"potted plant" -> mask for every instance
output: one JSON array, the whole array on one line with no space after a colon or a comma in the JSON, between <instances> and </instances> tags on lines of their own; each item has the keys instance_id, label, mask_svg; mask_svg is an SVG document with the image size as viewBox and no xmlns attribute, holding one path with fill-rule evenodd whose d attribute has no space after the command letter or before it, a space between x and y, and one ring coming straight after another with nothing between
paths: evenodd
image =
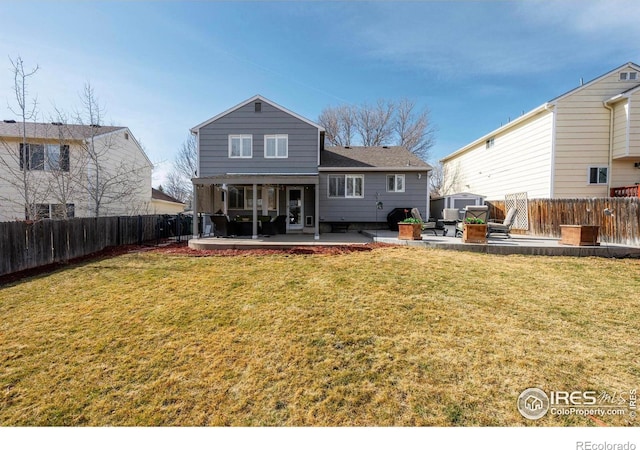
<instances>
[{"instance_id":1,"label":"potted plant","mask_svg":"<svg viewBox=\"0 0 640 450\"><path fill-rule=\"evenodd\" d=\"M411 217L409 217L398 223L398 239L409 240L421 240L422 238L421 233L423 222L418 219ZM407 212L405 209L405 213Z\"/></svg>"},{"instance_id":2,"label":"potted plant","mask_svg":"<svg viewBox=\"0 0 640 450\"><path fill-rule=\"evenodd\" d=\"M484 220L479 218L469 217L465 219L464 226L462 242L467 243L474 243L487 244L487 226Z\"/></svg>"}]
</instances>

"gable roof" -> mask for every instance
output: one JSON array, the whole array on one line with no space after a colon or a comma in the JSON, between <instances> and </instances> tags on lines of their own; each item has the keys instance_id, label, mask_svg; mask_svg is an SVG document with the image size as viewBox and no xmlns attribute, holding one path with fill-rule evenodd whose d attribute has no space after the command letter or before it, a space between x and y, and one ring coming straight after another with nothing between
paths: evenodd
<instances>
[{"instance_id":1,"label":"gable roof","mask_svg":"<svg viewBox=\"0 0 640 450\"><path fill-rule=\"evenodd\" d=\"M361 170L375 171L378 170L419 171L424 172L432 169L432 167L402 146L384 146L380 147L327 147L321 151L319 171L337 171L354 168Z\"/></svg>"},{"instance_id":2,"label":"gable roof","mask_svg":"<svg viewBox=\"0 0 640 450\"><path fill-rule=\"evenodd\" d=\"M612 70L585 83L550 100L548 103L553 103L558 101L568 96L580 91L605 78L623 69L627 68L635 70L640 72L640 66L632 62L628 62Z\"/></svg>"},{"instance_id":3,"label":"gable roof","mask_svg":"<svg viewBox=\"0 0 640 450\"><path fill-rule=\"evenodd\" d=\"M126 127L114 126L97 126L70 124L38 123L36 122L26 122L26 133L28 138L39 139L60 139L81 140L91 136L98 136L120 130L126 129ZM5 137L22 138L22 122L5 120L0 123L0 137Z\"/></svg>"},{"instance_id":4,"label":"gable roof","mask_svg":"<svg viewBox=\"0 0 640 450\"><path fill-rule=\"evenodd\" d=\"M259 100L270 105L275 108L292 116L322 131L326 131L323 127L312 121L289 110L266 98L260 95L256 95L225 111L209 119L190 129L191 133L195 134L203 127L252 102Z\"/></svg>"},{"instance_id":5,"label":"gable roof","mask_svg":"<svg viewBox=\"0 0 640 450\"><path fill-rule=\"evenodd\" d=\"M556 106L556 102L576 93L609 76L623 69L627 68L640 71L640 66L632 62L628 62L594 79L560 95L537 107L524 114L512 121L498 128L493 130L461 148L451 153L440 160L442 162L446 161L459 155L484 142L488 139L501 133L540 113L550 110ZM606 101L606 103L618 101L621 96L618 95ZM625 92L627 93L640 87L640 85L632 88Z\"/></svg>"},{"instance_id":6,"label":"gable roof","mask_svg":"<svg viewBox=\"0 0 640 450\"><path fill-rule=\"evenodd\" d=\"M179 204L184 205L184 203L165 193L157 189L153 188L152 189L152 199L154 200L158 200L170 202Z\"/></svg>"}]
</instances>

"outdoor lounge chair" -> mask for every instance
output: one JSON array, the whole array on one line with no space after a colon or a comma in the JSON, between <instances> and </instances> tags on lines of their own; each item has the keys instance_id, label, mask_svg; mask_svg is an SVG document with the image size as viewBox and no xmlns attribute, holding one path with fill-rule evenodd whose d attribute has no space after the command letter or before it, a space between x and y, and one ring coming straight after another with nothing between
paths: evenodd
<instances>
[{"instance_id":1,"label":"outdoor lounge chair","mask_svg":"<svg viewBox=\"0 0 640 450\"><path fill-rule=\"evenodd\" d=\"M456 223L456 228L455 237L463 237L464 224L468 218L481 219L485 223L487 223L488 217L488 205L469 205L465 207L465 212L463 221Z\"/></svg>"},{"instance_id":2,"label":"outdoor lounge chair","mask_svg":"<svg viewBox=\"0 0 640 450\"><path fill-rule=\"evenodd\" d=\"M515 220L517 209L513 207L509 209L506 217L503 222L487 222L487 236L493 233L500 233L505 234L510 239L510 231L512 227Z\"/></svg>"},{"instance_id":3,"label":"outdoor lounge chair","mask_svg":"<svg viewBox=\"0 0 640 450\"><path fill-rule=\"evenodd\" d=\"M412 208L411 211L411 216L415 219L419 220L423 223L422 227L422 231L426 231L424 232L430 231L434 233L437 237L436 226L436 222L426 222L423 220L419 211L417 208Z\"/></svg>"}]
</instances>

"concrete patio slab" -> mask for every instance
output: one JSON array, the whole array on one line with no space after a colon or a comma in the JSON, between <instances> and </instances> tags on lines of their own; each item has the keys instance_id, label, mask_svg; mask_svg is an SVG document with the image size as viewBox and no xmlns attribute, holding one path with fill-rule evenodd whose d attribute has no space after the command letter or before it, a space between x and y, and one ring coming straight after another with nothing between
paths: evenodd
<instances>
[{"instance_id":1,"label":"concrete patio slab","mask_svg":"<svg viewBox=\"0 0 640 450\"><path fill-rule=\"evenodd\" d=\"M435 236L431 233L423 233L421 241L399 240L397 231L383 230L365 230L361 232L331 233L320 234L320 240L315 240L312 234L290 234L271 236L260 236L257 240L246 237L223 238L219 237L203 237L189 240L189 247L200 250L255 249L289 249L299 247L364 245L372 243L379 243L451 250L507 255L512 254L554 256L592 256L621 258L626 257L640 258L640 248L607 243L601 240L600 246L569 246L560 244L559 239L512 234L511 239L503 236L489 237L487 244L470 244L462 243L461 239L453 236L453 229L445 236L439 235Z\"/></svg>"},{"instance_id":2,"label":"concrete patio slab","mask_svg":"<svg viewBox=\"0 0 640 450\"><path fill-rule=\"evenodd\" d=\"M363 245L372 243L373 239L367 235L355 232L349 232L345 233L328 233L320 235L320 239L316 240L312 234L287 234L272 236L259 236L256 240L249 237L206 237L193 239L189 240L189 247L194 249L203 250L228 249L289 249L299 247L330 246Z\"/></svg>"},{"instance_id":3,"label":"concrete patio slab","mask_svg":"<svg viewBox=\"0 0 640 450\"><path fill-rule=\"evenodd\" d=\"M555 256L592 256L621 258L626 257L640 257L640 248L607 243L602 241L599 246L568 246L559 243L560 239L533 236L512 234L510 239L505 236L488 237L488 244L471 244L463 243L461 239L453 236L453 232L449 231L447 236L436 235L422 233L423 240L419 241L399 240L395 231L383 230L367 230L362 233L369 236L376 242L390 244L437 248L451 250L468 251L504 255L513 254Z\"/></svg>"}]
</instances>

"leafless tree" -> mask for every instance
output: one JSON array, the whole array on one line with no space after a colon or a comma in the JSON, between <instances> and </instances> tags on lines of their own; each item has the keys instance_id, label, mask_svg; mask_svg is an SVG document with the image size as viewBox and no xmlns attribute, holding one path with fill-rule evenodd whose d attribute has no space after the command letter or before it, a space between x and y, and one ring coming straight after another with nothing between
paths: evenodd
<instances>
[{"instance_id":1,"label":"leafless tree","mask_svg":"<svg viewBox=\"0 0 640 450\"><path fill-rule=\"evenodd\" d=\"M102 131L104 110L95 94L94 90L90 83L86 83L81 96L81 108L76 114L77 123L88 126L88 131L84 137L82 148L87 162L87 173L86 182L82 183L88 200L91 202L94 216L99 217L106 206L118 204L127 204L129 212L136 212L141 207L132 201L145 188L138 179L137 174L142 168L122 159L118 160L114 154L121 150L117 141L113 135Z\"/></svg>"},{"instance_id":2,"label":"leafless tree","mask_svg":"<svg viewBox=\"0 0 640 450\"><path fill-rule=\"evenodd\" d=\"M49 163L50 193L51 199L56 201L56 209L55 214L56 218L67 218L75 216L75 203L85 198L83 184L86 178L87 164L87 156L85 152L71 152L73 136L67 115L56 107L55 111L56 115L52 118L50 127L54 130L58 137L58 148L57 159Z\"/></svg>"},{"instance_id":3,"label":"leafless tree","mask_svg":"<svg viewBox=\"0 0 640 450\"><path fill-rule=\"evenodd\" d=\"M166 182L164 186L164 192L173 197L183 202L188 202L192 194L192 184L191 179L197 175L197 145L195 135L190 135L184 142L175 158L173 165L173 170L168 174Z\"/></svg>"},{"instance_id":4,"label":"leafless tree","mask_svg":"<svg viewBox=\"0 0 640 450\"><path fill-rule=\"evenodd\" d=\"M435 143L434 135L435 130L430 121L428 109L417 110L415 103L407 98L397 101L384 100L380 99L374 104L363 104L358 106L346 105L324 108L317 121L326 129L325 139L332 145L341 146L359 145L368 146L401 145L425 160L429 157L429 150Z\"/></svg>"},{"instance_id":5,"label":"leafless tree","mask_svg":"<svg viewBox=\"0 0 640 450\"><path fill-rule=\"evenodd\" d=\"M382 100L378 100L377 104L372 106L367 104L362 105L358 110L356 116L356 129L360 138L362 145L367 146L379 146L391 143L392 125L392 120L395 110L395 104L389 101Z\"/></svg>"},{"instance_id":6,"label":"leafless tree","mask_svg":"<svg viewBox=\"0 0 640 450\"><path fill-rule=\"evenodd\" d=\"M326 108L320 113L319 122L326 130L326 138L332 145L339 146L350 146L352 142L355 133L356 113L356 108L349 105L343 105L333 108Z\"/></svg>"},{"instance_id":7,"label":"leafless tree","mask_svg":"<svg viewBox=\"0 0 640 450\"><path fill-rule=\"evenodd\" d=\"M454 192L458 190L461 179L460 169L457 163L452 166L445 166L440 162L436 165L435 165L430 177L430 192L433 197L443 196Z\"/></svg>"},{"instance_id":8,"label":"leafless tree","mask_svg":"<svg viewBox=\"0 0 640 450\"><path fill-rule=\"evenodd\" d=\"M393 127L398 139L398 145L403 146L424 159L428 157L428 151L435 143L434 139L435 129L430 125L429 116L429 112L426 108L418 112L414 102L408 99L403 99L396 103L396 112Z\"/></svg>"},{"instance_id":9,"label":"leafless tree","mask_svg":"<svg viewBox=\"0 0 640 450\"><path fill-rule=\"evenodd\" d=\"M12 204L25 212L19 216L29 220L34 220L38 218L38 204L43 203L47 196L49 188L47 179L41 173L44 168L44 154L34 149L30 151L28 139L30 133L35 135L35 130L27 129L35 125L28 123L37 119L37 97L30 98L28 90L29 80L39 71L39 65L30 70L24 68L24 62L19 55L15 60L10 58L11 70L14 80L13 91L15 98L15 106L8 105L9 110L19 119L16 125L20 134L19 143L6 139L0 140L0 164L4 167L0 171L0 180L11 188L4 194L0 192L0 198L8 204Z\"/></svg>"}]
</instances>

